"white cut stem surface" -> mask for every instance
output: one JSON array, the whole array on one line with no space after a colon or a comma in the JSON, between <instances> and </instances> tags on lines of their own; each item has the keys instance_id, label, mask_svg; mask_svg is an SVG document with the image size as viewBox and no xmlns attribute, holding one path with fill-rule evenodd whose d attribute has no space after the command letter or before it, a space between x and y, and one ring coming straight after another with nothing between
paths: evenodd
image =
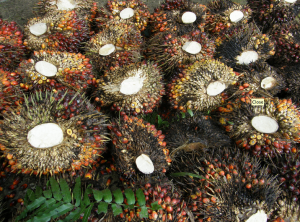
<instances>
[{"instance_id":1,"label":"white cut stem surface","mask_svg":"<svg viewBox=\"0 0 300 222\"><path fill-rule=\"evenodd\" d=\"M197 17L195 13L191 12L187 11L189 12L185 12L182 14L182 18L181 18L183 23L188 24L192 23L196 21Z\"/></svg>"},{"instance_id":2,"label":"white cut stem surface","mask_svg":"<svg viewBox=\"0 0 300 222\"><path fill-rule=\"evenodd\" d=\"M152 161L149 157L148 155L142 154L140 156L136 158L136 164L139 171L145 174L150 174L154 172L154 166Z\"/></svg>"},{"instance_id":3,"label":"white cut stem surface","mask_svg":"<svg viewBox=\"0 0 300 222\"><path fill-rule=\"evenodd\" d=\"M277 121L272 118L268 116L260 115L261 116L256 116L252 118L251 123L254 128L258 131L262 133L267 133L269 134L274 133L278 130L279 126L277 122Z\"/></svg>"},{"instance_id":4,"label":"white cut stem surface","mask_svg":"<svg viewBox=\"0 0 300 222\"><path fill-rule=\"evenodd\" d=\"M141 73L142 75L142 70L138 70L135 76L129 77L127 79L123 80L120 86L120 91L121 93L126 95L130 95L138 93L143 86L143 84L144 78L140 77Z\"/></svg>"},{"instance_id":5,"label":"white cut stem surface","mask_svg":"<svg viewBox=\"0 0 300 222\"><path fill-rule=\"evenodd\" d=\"M77 5L74 1L74 0L55 0L51 1L51 3L52 5L56 5L58 10L72 10L76 8L77 6Z\"/></svg>"},{"instance_id":6,"label":"white cut stem surface","mask_svg":"<svg viewBox=\"0 0 300 222\"><path fill-rule=\"evenodd\" d=\"M107 44L103 46L102 46L99 51L99 54L103 56L107 56L114 52L116 49L116 47L112 44Z\"/></svg>"},{"instance_id":7,"label":"white cut stem surface","mask_svg":"<svg viewBox=\"0 0 300 222\"><path fill-rule=\"evenodd\" d=\"M126 19L130 18L134 16L134 10L131 8L127 8L123 9L120 13L121 20L122 19Z\"/></svg>"},{"instance_id":8,"label":"white cut stem surface","mask_svg":"<svg viewBox=\"0 0 300 222\"><path fill-rule=\"evenodd\" d=\"M269 90L267 89L272 89L276 84L277 82L275 78L271 77L268 77L264 78L261 82L261 87L264 89Z\"/></svg>"},{"instance_id":9,"label":"white cut stem surface","mask_svg":"<svg viewBox=\"0 0 300 222\"><path fill-rule=\"evenodd\" d=\"M255 62L258 58L258 53L255 51L244 51L246 52L242 52L241 55L237 56L237 58L235 58L239 61L236 63L241 64L248 65L252 62Z\"/></svg>"},{"instance_id":10,"label":"white cut stem surface","mask_svg":"<svg viewBox=\"0 0 300 222\"><path fill-rule=\"evenodd\" d=\"M30 33L36 36L39 36L44 34L45 32L46 34L47 28L47 24L45 23L37 23L33 25L32 25L29 27Z\"/></svg>"},{"instance_id":11,"label":"white cut stem surface","mask_svg":"<svg viewBox=\"0 0 300 222\"><path fill-rule=\"evenodd\" d=\"M221 93L225 90L226 86L223 82L219 81L215 81L211 83L210 83L207 88L207 94L210 96L215 96Z\"/></svg>"},{"instance_id":12,"label":"white cut stem surface","mask_svg":"<svg viewBox=\"0 0 300 222\"><path fill-rule=\"evenodd\" d=\"M52 77L56 75L57 71L57 67L54 65L48 62L44 61L40 61L36 63L35 66L36 71L43 75L47 77Z\"/></svg>"},{"instance_id":13,"label":"white cut stem surface","mask_svg":"<svg viewBox=\"0 0 300 222\"><path fill-rule=\"evenodd\" d=\"M256 214L252 215L250 218L245 221L247 222L267 222L268 217L266 213L262 210L258 210Z\"/></svg>"},{"instance_id":14,"label":"white cut stem surface","mask_svg":"<svg viewBox=\"0 0 300 222\"><path fill-rule=\"evenodd\" d=\"M27 137L27 139L31 146L35 147L36 148L49 148L60 144L63 140L63 133L62 129L56 124L54 123L45 123L36 126L28 132Z\"/></svg>"},{"instance_id":15,"label":"white cut stem surface","mask_svg":"<svg viewBox=\"0 0 300 222\"><path fill-rule=\"evenodd\" d=\"M242 20L244 16L243 12L239 10L235 10L230 14L230 18L231 22L236 23Z\"/></svg>"},{"instance_id":16,"label":"white cut stem surface","mask_svg":"<svg viewBox=\"0 0 300 222\"><path fill-rule=\"evenodd\" d=\"M182 49L188 53L193 54L198 54L201 50L201 44L195 41L189 41L185 43L182 47Z\"/></svg>"}]
</instances>

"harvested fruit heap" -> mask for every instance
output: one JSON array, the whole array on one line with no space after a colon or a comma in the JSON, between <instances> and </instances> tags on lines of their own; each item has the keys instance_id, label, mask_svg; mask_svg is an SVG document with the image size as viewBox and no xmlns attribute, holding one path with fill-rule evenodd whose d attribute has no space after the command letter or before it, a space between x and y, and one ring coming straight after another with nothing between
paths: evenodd
<instances>
[{"instance_id":1,"label":"harvested fruit heap","mask_svg":"<svg viewBox=\"0 0 300 222\"><path fill-rule=\"evenodd\" d=\"M248 0L249 5L240 5L229 0L213 0L205 6L190 0L165 0L151 15L146 4L139 0L110 0L101 8L91 0L39 0L35 12L39 17L30 19L23 29L17 27L15 22L0 20L0 205L7 210L0 209L0 222L3 213L8 221L22 210L21 205L28 210L22 213L34 217L35 210L43 209L38 206L30 210L25 193L27 185L34 189L38 183L47 188L46 182L50 178L66 178L72 190L77 176L87 181L76 189L74 196L83 196L83 204L69 202L69 210L55 216L64 221L80 220L129 221L248 221L300 221L299 208L299 147L300 137L299 90L299 23L295 19L300 7L299 1ZM143 191L136 202L125 198L124 203L115 196L108 198L110 190L123 193ZM107 189L102 206L96 199L86 205L88 199L93 197L88 182L98 189ZM78 193L81 188L89 193L82 195ZM34 193L45 193L38 189Z\"/></svg>"}]
</instances>

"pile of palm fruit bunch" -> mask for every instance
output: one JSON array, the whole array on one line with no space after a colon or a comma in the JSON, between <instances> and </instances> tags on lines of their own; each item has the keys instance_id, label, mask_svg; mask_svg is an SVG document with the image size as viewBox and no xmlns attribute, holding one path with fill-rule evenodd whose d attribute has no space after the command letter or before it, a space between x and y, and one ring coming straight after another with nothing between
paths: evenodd
<instances>
[{"instance_id":1,"label":"pile of palm fruit bunch","mask_svg":"<svg viewBox=\"0 0 300 222\"><path fill-rule=\"evenodd\" d=\"M300 115L299 110L300 82L300 40L299 23L300 0L248 0L244 5L228 0L211 0L206 4L190 0L166 0L151 12L143 0L109 0L102 6L92 0L38 0L34 11L35 17L29 19L24 27L20 27L14 22L0 19L0 221L120 221L201 222L208 221L231 222L289 222L300 221Z\"/></svg>"}]
</instances>

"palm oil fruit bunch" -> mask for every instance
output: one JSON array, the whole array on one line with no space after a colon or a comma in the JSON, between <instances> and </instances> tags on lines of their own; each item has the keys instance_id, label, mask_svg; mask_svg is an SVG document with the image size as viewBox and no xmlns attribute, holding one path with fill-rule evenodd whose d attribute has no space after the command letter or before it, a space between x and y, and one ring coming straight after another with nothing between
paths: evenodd
<instances>
[{"instance_id":1,"label":"palm oil fruit bunch","mask_svg":"<svg viewBox=\"0 0 300 222\"><path fill-rule=\"evenodd\" d=\"M287 222L285 221L295 222L300 221L300 207L298 202L291 201L290 199L281 199L281 198L277 201L277 205L275 213L274 211L270 219L271 222Z\"/></svg>"},{"instance_id":2,"label":"palm oil fruit bunch","mask_svg":"<svg viewBox=\"0 0 300 222\"><path fill-rule=\"evenodd\" d=\"M16 22L7 22L0 18L0 69L2 69L6 71L13 71L13 70L22 60L25 56L24 57L25 51L25 47L22 40L23 36L21 29L17 26Z\"/></svg>"},{"instance_id":3,"label":"palm oil fruit bunch","mask_svg":"<svg viewBox=\"0 0 300 222\"><path fill-rule=\"evenodd\" d=\"M224 127L231 137L235 140L237 145L242 149L250 151L254 156L265 158L273 158L282 155L282 153L289 151L294 142L299 142L299 125L300 117L298 109L292 102L290 99L266 98L253 105L253 104L237 102L229 104L230 107L228 112L218 107L219 114L220 116L219 121Z\"/></svg>"},{"instance_id":4,"label":"palm oil fruit bunch","mask_svg":"<svg viewBox=\"0 0 300 222\"><path fill-rule=\"evenodd\" d=\"M277 1L269 0L247 0L247 2L250 7L253 11L253 16L254 20L259 27L262 31L264 33L266 33L272 29L274 25L278 24L283 25L281 24L287 23L295 19L295 17L299 12L299 1L295 0L281 0Z\"/></svg>"},{"instance_id":5,"label":"palm oil fruit bunch","mask_svg":"<svg viewBox=\"0 0 300 222\"><path fill-rule=\"evenodd\" d=\"M163 135L161 130L157 130L154 125L146 122L142 119L135 117L125 115L119 119L114 120L109 128L111 132L111 138L113 146L113 153L117 168L126 178L135 181L140 176L151 174L161 174L165 173L170 164L171 160L169 156L169 152L164 141L165 135Z\"/></svg>"},{"instance_id":6,"label":"palm oil fruit bunch","mask_svg":"<svg viewBox=\"0 0 300 222\"><path fill-rule=\"evenodd\" d=\"M24 45L28 48L32 50L44 50L65 51L73 53L77 53L82 52L83 42L88 41L90 37L91 32L90 31L89 18L86 14L81 14L73 10L71 11L60 11L49 13L44 16L30 19L24 29L25 36Z\"/></svg>"},{"instance_id":7,"label":"palm oil fruit bunch","mask_svg":"<svg viewBox=\"0 0 300 222\"><path fill-rule=\"evenodd\" d=\"M283 197L291 200L299 204L300 196L300 189L299 185L300 175L300 161L299 146L297 143L297 145L293 147L292 146L288 147L290 148L287 152L287 153L283 155L268 162L268 167L272 170L272 174L274 175L278 175L278 180L280 181L282 190L284 190L284 194Z\"/></svg>"},{"instance_id":8,"label":"palm oil fruit bunch","mask_svg":"<svg viewBox=\"0 0 300 222\"><path fill-rule=\"evenodd\" d=\"M266 97L270 97L274 96L284 90L286 85L284 76L282 76L281 72L277 72L277 69L271 66L264 62L261 63L259 62L249 64L249 70L247 70L242 74L243 76L239 78L237 85L239 86L238 90L234 93L234 95L231 99L235 97L239 97L241 99L245 101L247 97L259 97L263 96Z\"/></svg>"},{"instance_id":9,"label":"palm oil fruit bunch","mask_svg":"<svg viewBox=\"0 0 300 222\"><path fill-rule=\"evenodd\" d=\"M201 32L200 30L196 30L189 33L180 36L175 33L166 31L166 32L157 33L149 40L147 49L146 50L146 57L151 60L156 61L162 68L165 73L172 73L176 67L192 63L196 61L202 61L206 59L210 59L213 57L215 50L215 46L213 41L209 39L205 32Z\"/></svg>"},{"instance_id":10,"label":"palm oil fruit bunch","mask_svg":"<svg viewBox=\"0 0 300 222\"><path fill-rule=\"evenodd\" d=\"M207 116L203 116L197 113L193 113L193 117L181 119L180 121L172 120L170 125L166 133L165 141L167 142L167 148L171 151L170 155L172 159L174 154L181 150L188 152L192 152L195 150L204 150L212 148L226 145L230 145L231 142L229 137L224 132L214 121Z\"/></svg>"},{"instance_id":11,"label":"palm oil fruit bunch","mask_svg":"<svg viewBox=\"0 0 300 222\"><path fill-rule=\"evenodd\" d=\"M78 54L66 52L54 51L49 51L42 50L38 51L35 51L33 55L30 59L23 61L19 66L16 72L22 79L21 88L28 90L32 90L40 88L43 86L54 88L57 82L67 87L76 91L86 92L91 86L95 86L96 80L92 72L92 66L89 61L89 58L87 58L83 55L79 53Z\"/></svg>"},{"instance_id":12,"label":"palm oil fruit bunch","mask_svg":"<svg viewBox=\"0 0 300 222\"><path fill-rule=\"evenodd\" d=\"M174 77L168 85L167 95L173 108L185 112L189 109L193 110L204 111L215 108L225 102L229 95L228 96L226 92L229 87L233 87L236 83L238 79L237 75L231 68L220 62L216 60L206 60L202 62L197 61L183 70L178 76Z\"/></svg>"},{"instance_id":13,"label":"palm oil fruit bunch","mask_svg":"<svg viewBox=\"0 0 300 222\"><path fill-rule=\"evenodd\" d=\"M292 22L279 26L275 26L275 28L270 32L274 42L275 42L276 47L276 51L274 55L270 58L268 62L273 65L276 66L281 66L294 65L299 64L300 50L300 22Z\"/></svg>"},{"instance_id":14,"label":"palm oil fruit bunch","mask_svg":"<svg viewBox=\"0 0 300 222\"><path fill-rule=\"evenodd\" d=\"M0 113L8 111L12 107L17 107L21 102L22 104L22 90L20 86L21 81L19 75L15 73L13 73L0 69Z\"/></svg>"},{"instance_id":15,"label":"palm oil fruit bunch","mask_svg":"<svg viewBox=\"0 0 300 222\"><path fill-rule=\"evenodd\" d=\"M201 30L202 32L205 23L206 15L206 6L198 3L195 3L189 0L178 1L176 0L171 1L167 0L158 8L155 11L150 17L150 22L151 26L150 28L153 33L166 31L170 32L175 33L179 36L189 33L196 30Z\"/></svg>"},{"instance_id":16,"label":"palm oil fruit bunch","mask_svg":"<svg viewBox=\"0 0 300 222\"><path fill-rule=\"evenodd\" d=\"M248 68L250 63L257 62L264 62L273 55L275 54L275 45L273 41L271 41L269 36L265 34L261 34L255 25L251 24L244 30L242 30L221 43L216 49L215 58L218 59L235 70L241 72Z\"/></svg>"},{"instance_id":17,"label":"palm oil fruit bunch","mask_svg":"<svg viewBox=\"0 0 300 222\"><path fill-rule=\"evenodd\" d=\"M141 48L143 43L143 39L141 35L140 31L137 30L133 24L123 23L111 21L108 27L104 29L91 38L87 45L86 49L86 53L91 59L95 68L101 70L105 69L109 70L113 70L119 67L121 67L140 61L141 56Z\"/></svg>"},{"instance_id":18,"label":"palm oil fruit bunch","mask_svg":"<svg viewBox=\"0 0 300 222\"><path fill-rule=\"evenodd\" d=\"M83 167L88 167L96 163L100 155L106 151L105 140L106 142L106 117L101 113L94 110L91 106L84 111L70 119L65 119L54 115L64 108L63 98L56 102L54 93L44 92L40 91L30 95L29 97L25 96L24 101L18 113L12 111L4 114L4 119L0 125L1 142L3 155L10 163L12 172L29 172L37 175L46 174L54 174L67 171L74 171L79 170ZM72 104L72 98L70 102L64 101L64 103Z\"/></svg>"},{"instance_id":19,"label":"palm oil fruit bunch","mask_svg":"<svg viewBox=\"0 0 300 222\"><path fill-rule=\"evenodd\" d=\"M120 21L121 23L125 23L134 24L138 30L142 31L145 30L146 26L147 26L150 15L150 13L146 4L139 0L128 0L122 1L112 0L108 0L107 4L99 9L99 13L97 14L95 19L96 23L96 24L100 30L104 27L105 27L107 22L109 23L109 22L113 20L116 21Z\"/></svg>"},{"instance_id":20,"label":"palm oil fruit bunch","mask_svg":"<svg viewBox=\"0 0 300 222\"><path fill-rule=\"evenodd\" d=\"M266 169L260 167L258 160L254 157L250 158L249 155L242 153L238 148L215 147L204 152L197 150L190 151L182 150L176 153L176 158L172 162L171 175L175 181L174 183L181 188L189 199L188 208L193 214L195 221L218 221L222 222L235 221L267 221L268 216L272 211L275 202L280 195L279 184L274 178L269 176ZM182 173L180 177L176 176L178 172Z\"/></svg>"},{"instance_id":21,"label":"palm oil fruit bunch","mask_svg":"<svg viewBox=\"0 0 300 222\"><path fill-rule=\"evenodd\" d=\"M235 3L230 0L215 0L210 2L207 6L208 10L206 21L205 28L204 30L213 36L216 36L222 32L228 29L233 27L247 24L251 20L252 11L249 6L245 6Z\"/></svg>"},{"instance_id":22,"label":"palm oil fruit bunch","mask_svg":"<svg viewBox=\"0 0 300 222\"><path fill-rule=\"evenodd\" d=\"M293 102L298 106L300 103L300 82L298 81L300 77L300 64L298 64L294 66L290 66L288 65L282 69L282 72L286 79L288 89L288 93Z\"/></svg>"},{"instance_id":23,"label":"palm oil fruit bunch","mask_svg":"<svg viewBox=\"0 0 300 222\"><path fill-rule=\"evenodd\" d=\"M121 112L121 115L128 114L126 115L132 114L134 115L152 113L154 107L158 105L162 96L165 93L162 81L162 75L159 69L155 63L145 61L140 63L132 64L110 71L105 71L103 76L97 79L98 86L96 90L93 94L97 106L104 107L110 107L111 111Z\"/></svg>"}]
</instances>

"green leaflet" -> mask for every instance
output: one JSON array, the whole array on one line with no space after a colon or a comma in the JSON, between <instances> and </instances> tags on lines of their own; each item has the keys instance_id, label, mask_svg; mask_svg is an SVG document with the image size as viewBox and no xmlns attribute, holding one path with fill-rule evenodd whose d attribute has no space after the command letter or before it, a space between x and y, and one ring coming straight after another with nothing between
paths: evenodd
<instances>
[{"instance_id":1,"label":"green leaflet","mask_svg":"<svg viewBox=\"0 0 300 222\"><path fill-rule=\"evenodd\" d=\"M70 190L68 185L66 181L62 178L60 178L60 182L59 183L61 190L62 195L63 197L63 201L66 203L70 203L72 199Z\"/></svg>"},{"instance_id":2,"label":"green leaflet","mask_svg":"<svg viewBox=\"0 0 300 222\"><path fill-rule=\"evenodd\" d=\"M91 205L86 208L84 212L84 216L82 220L82 222L88 222L88 219L91 213L92 209L94 205L93 202Z\"/></svg>"},{"instance_id":3,"label":"green leaflet","mask_svg":"<svg viewBox=\"0 0 300 222\"><path fill-rule=\"evenodd\" d=\"M118 190L113 191L114 198L114 202L118 204L122 204L124 200L123 195L121 189L116 189Z\"/></svg>"},{"instance_id":4,"label":"green leaflet","mask_svg":"<svg viewBox=\"0 0 300 222\"><path fill-rule=\"evenodd\" d=\"M125 192L124 192L127 199L127 204L130 205L135 204L135 196L133 191L131 190L133 189L126 189Z\"/></svg>"},{"instance_id":5,"label":"green leaflet","mask_svg":"<svg viewBox=\"0 0 300 222\"><path fill-rule=\"evenodd\" d=\"M146 203L146 201L144 193L142 190L142 189L139 188L136 192L136 195L138 203L140 206L144 206Z\"/></svg>"},{"instance_id":6,"label":"green leaflet","mask_svg":"<svg viewBox=\"0 0 300 222\"><path fill-rule=\"evenodd\" d=\"M73 195L76 202L75 205L77 208L80 204L81 198L81 181L80 177L77 177L75 181L76 182L75 185L73 192L75 194Z\"/></svg>"},{"instance_id":7,"label":"green leaflet","mask_svg":"<svg viewBox=\"0 0 300 222\"><path fill-rule=\"evenodd\" d=\"M107 213L108 205L108 203L104 202L100 202L98 206L98 214L103 213Z\"/></svg>"},{"instance_id":8,"label":"green leaflet","mask_svg":"<svg viewBox=\"0 0 300 222\"><path fill-rule=\"evenodd\" d=\"M114 216L116 216L122 213L123 211L122 207L120 205L116 204L112 204L112 206L111 204Z\"/></svg>"},{"instance_id":9,"label":"green leaflet","mask_svg":"<svg viewBox=\"0 0 300 222\"><path fill-rule=\"evenodd\" d=\"M102 191L103 193L103 200L108 203L110 203L112 200L112 194L110 190L108 189L106 189Z\"/></svg>"},{"instance_id":10,"label":"green leaflet","mask_svg":"<svg viewBox=\"0 0 300 222\"><path fill-rule=\"evenodd\" d=\"M51 176L50 181L51 188L53 195L53 196L56 200L60 201L62 198L62 196L60 188L58 182L52 177Z\"/></svg>"}]
</instances>

